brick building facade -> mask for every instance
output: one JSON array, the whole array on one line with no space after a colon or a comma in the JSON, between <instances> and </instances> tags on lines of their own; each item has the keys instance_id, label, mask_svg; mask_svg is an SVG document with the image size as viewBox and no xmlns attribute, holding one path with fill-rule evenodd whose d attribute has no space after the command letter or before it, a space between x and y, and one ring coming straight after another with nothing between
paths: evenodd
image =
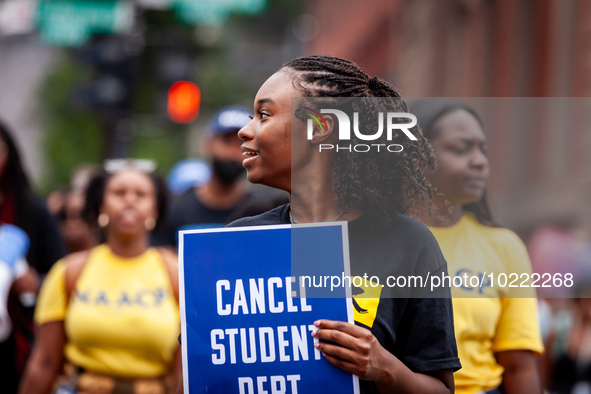
<instances>
[{"instance_id":1,"label":"brick building facade","mask_svg":"<svg viewBox=\"0 0 591 394\"><path fill-rule=\"evenodd\" d=\"M405 97L456 97L473 105L483 116L490 142L491 177L490 190L493 210L501 223L516 230L525 237L536 227L548 223L584 229L591 234L591 176L591 69L591 0L319 0L309 3L309 11L319 19L320 33L307 47L307 53L332 55L354 60L370 73L390 80Z\"/></svg>"}]
</instances>

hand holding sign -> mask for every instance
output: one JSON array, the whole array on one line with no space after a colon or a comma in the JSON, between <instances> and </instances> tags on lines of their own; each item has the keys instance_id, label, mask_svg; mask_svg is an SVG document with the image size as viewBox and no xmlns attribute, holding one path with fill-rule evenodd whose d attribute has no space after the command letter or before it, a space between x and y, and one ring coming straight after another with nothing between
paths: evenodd
<instances>
[{"instance_id":1,"label":"hand holding sign","mask_svg":"<svg viewBox=\"0 0 591 394\"><path fill-rule=\"evenodd\" d=\"M322 266L326 274L342 273L349 275L346 222L326 224L310 224L295 228L287 225L216 229L190 230L180 232L180 283L181 295L184 392L188 394L291 394L317 392L359 393L358 378L326 362L314 345L318 340L309 334L318 328L311 323L323 317L353 322L353 307L343 288L339 288L341 298L320 298L308 299L304 296L296 297L300 286L299 273L293 271L292 262L301 260L314 267Z\"/></svg>"},{"instance_id":2,"label":"hand holding sign","mask_svg":"<svg viewBox=\"0 0 591 394\"><path fill-rule=\"evenodd\" d=\"M345 322L328 320L319 320L313 323L319 329L311 334L314 338L320 340L315 345L330 363L365 380L378 382L393 377L387 367L395 364L395 356L384 349L373 334L368 329ZM334 342L339 345L322 342L322 340Z\"/></svg>"}]
</instances>

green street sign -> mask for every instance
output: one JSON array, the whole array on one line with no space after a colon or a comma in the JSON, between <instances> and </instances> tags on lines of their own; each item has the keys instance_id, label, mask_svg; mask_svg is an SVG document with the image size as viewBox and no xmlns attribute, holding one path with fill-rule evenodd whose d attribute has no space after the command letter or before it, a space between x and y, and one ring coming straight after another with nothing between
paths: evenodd
<instances>
[{"instance_id":1,"label":"green street sign","mask_svg":"<svg viewBox=\"0 0 591 394\"><path fill-rule=\"evenodd\" d=\"M42 41L47 44L65 46L80 46L87 42L93 33L109 34L117 34L122 33L129 29L133 22L134 9L131 2L118 0L96 0L92 1L78 0L41 0L38 6L36 19Z\"/></svg>"},{"instance_id":2,"label":"green street sign","mask_svg":"<svg viewBox=\"0 0 591 394\"><path fill-rule=\"evenodd\" d=\"M173 0L173 5L179 18L182 22L187 24L208 25L222 25L231 13L235 13L249 15L258 15L265 11L268 5L268 0Z\"/></svg>"},{"instance_id":3,"label":"green street sign","mask_svg":"<svg viewBox=\"0 0 591 394\"><path fill-rule=\"evenodd\" d=\"M39 0L37 9L36 21L42 41L50 45L71 46L80 46L87 42L94 33L106 34L120 34L130 29L133 23L135 6L134 1L122 0ZM170 0L170 4L175 10L178 17L182 23L200 25L222 25L231 13L249 15L259 15L268 8L268 0Z\"/></svg>"}]
</instances>

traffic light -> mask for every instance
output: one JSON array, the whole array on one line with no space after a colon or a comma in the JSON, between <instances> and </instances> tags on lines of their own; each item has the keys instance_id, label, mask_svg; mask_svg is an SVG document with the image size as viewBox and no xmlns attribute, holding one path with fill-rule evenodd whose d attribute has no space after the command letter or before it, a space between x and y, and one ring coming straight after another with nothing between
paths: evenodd
<instances>
[{"instance_id":1,"label":"traffic light","mask_svg":"<svg viewBox=\"0 0 591 394\"><path fill-rule=\"evenodd\" d=\"M190 123L196 118L199 112L201 97L201 92L197 85L191 82L185 81L178 81L171 86L168 92L167 112L171 120L177 123Z\"/></svg>"}]
</instances>

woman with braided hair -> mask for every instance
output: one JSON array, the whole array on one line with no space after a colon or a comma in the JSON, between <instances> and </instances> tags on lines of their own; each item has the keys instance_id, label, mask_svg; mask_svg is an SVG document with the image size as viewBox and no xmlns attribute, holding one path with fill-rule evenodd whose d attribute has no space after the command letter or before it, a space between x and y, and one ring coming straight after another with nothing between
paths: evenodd
<instances>
[{"instance_id":1,"label":"woman with braided hair","mask_svg":"<svg viewBox=\"0 0 591 394\"><path fill-rule=\"evenodd\" d=\"M307 56L288 62L262 85L255 98L253 120L237 134L243 141L242 150L249 181L285 190L290 194L290 203L260 215L237 220L228 226L245 226L348 220L351 269L352 276L374 275L385 285L387 276L439 275L447 273L446 263L434 238L426 227L405 215L414 211L415 201L422 200L431 211L430 198L434 192L424 175L436 165L430 146L416 127L410 128L415 140L402 133L377 138L373 144L398 144L404 149L396 153L383 149L376 153L362 153L319 149L320 145L338 145L339 126L337 117L325 114L322 121L312 125L307 131L305 111L319 109L316 99L358 113L359 125L346 143L365 144L369 135L378 127L378 117L388 113L403 113L408 109L394 88L386 81L370 77L351 61L325 56ZM361 393L454 393L453 371L460 368L453 331L452 307L448 289L432 298L427 298L415 288L377 286L378 292L369 297L354 296L354 324L323 319L315 322L317 329L312 335L319 340L316 346L330 363L359 377ZM357 294L371 291L369 287L357 287Z\"/></svg>"},{"instance_id":2,"label":"woman with braided hair","mask_svg":"<svg viewBox=\"0 0 591 394\"><path fill-rule=\"evenodd\" d=\"M318 221L314 214L307 209L299 212L299 196L291 190L292 186L307 183L291 178L302 165L297 160L303 160L316 178L320 175L320 169L328 169L330 179L322 184L326 189L328 203L337 214L343 212L343 219L356 217L354 212L363 206L367 208L365 213L374 215L380 222L388 222L395 214L412 212L418 197L428 201L434 191L425 178L425 173L436 165L429 143L421 137L418 141L410 143L405 135L396 135L391 142L381 138L371 142L404 145L404 150L398 154L337 154L333 155L317 154L319 142L337 144L338 133L332 130L336 119L325 115L329 130L314 130L318 135L311 141L315 149L303 151L305 157L293 156L300 151L300 145L292 146L306 138L292 134L297 126L290 121L290 97L312 98L328 105L337 105L343 110L358 112L362 123L367 129L375 130L379 112L408 112L406 104L391 84L376 77L371 78L354 63L340 58L321 56L308 56L290 61L268 79L259 92L269 85L275 94L280 86L281 92L290 94L274 116L282 115L284 135L276 136L284 139L273 141L273 152L267 153L259 149L249 149L250 143L243 145L243 154L249 157L243 163L248 172L248 179L254 183L262 183L291 192L291 208L293 215L303 222ZM270 114L261 110L249 125L242 129L238 136L245 141L254 132L252 125L257 117L265 123ZM298 107L294 115L303 121L297 125L303 132L306 121ZM351 145L368 143L353 133L350 140ZM267 175L266 167L277 167L281 173L271 177ZM269 98L263 98L254 103L277 105ZM420 132L415 128L414 134L420 137ZM266 143L266 133L260 143ZM322 161L314 164L308 160ZM430 212L435 210L429 205Z\"/></svg>"}]
</instances>

